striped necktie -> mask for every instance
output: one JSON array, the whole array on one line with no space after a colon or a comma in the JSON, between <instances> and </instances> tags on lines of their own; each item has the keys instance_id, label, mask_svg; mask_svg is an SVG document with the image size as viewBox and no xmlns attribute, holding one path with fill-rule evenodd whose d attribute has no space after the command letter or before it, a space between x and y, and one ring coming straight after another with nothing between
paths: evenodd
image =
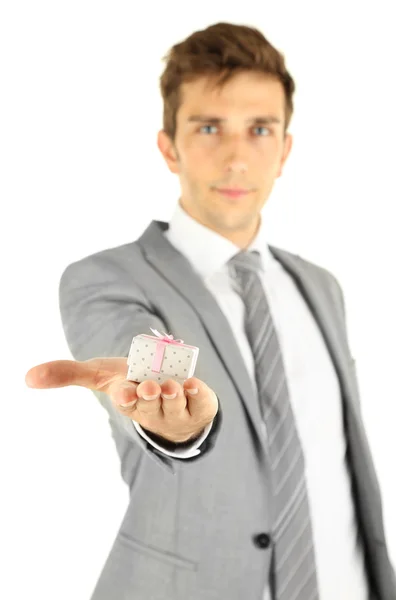
<instances>
[{"instance_id":1,"label":"striped necktie","mask_svg":"<svg viewBox=\"0 0 396 600\"><path fill-rule=\"evenodd\" d=\"M263 419L267 430L268 448L268 462L271 485L273 558L271 578L273 587L272 592L274 600L315 600L319 598L309 503L307 493L303 452L292 411L280 347L264 289L258 273L261 266L261 256L256 252L241 251L229 261L230 273L239 285L239 293L245 303L245 329L254 357L257 387Z\"/></svg>"}]
</instances>

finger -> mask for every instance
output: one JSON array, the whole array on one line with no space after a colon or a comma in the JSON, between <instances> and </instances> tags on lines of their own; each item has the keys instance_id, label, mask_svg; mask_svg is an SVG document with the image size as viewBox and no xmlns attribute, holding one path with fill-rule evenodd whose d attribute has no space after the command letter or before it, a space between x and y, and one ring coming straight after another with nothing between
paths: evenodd
<instances>
[{"instance_id":1,"label":"finger","mask_svg":"<svg viewBox=\"0 0 396 600\"><path fill-rule=\"evenodd\" d=\"M192 416L203 420L212 419L216 415L218 408L218 401L216 396L212 389L200 379L193 377L186 380L183 385L185 395L187 400L187 404L186 408Z\"/></svg>"},{"instance_id":2,"label":"finger","mask_svg":"<svg viewBox=\"0 0 396 600\"><path fill-rule=\"evenodd\" d=\"M136 410L136 406L138 398L136 391L138 384L128 381L114 383L111 387L110 385L109 394L114 405L121 413L126 414L130 413Z\"/></svg>"},{"instance_id":3,"label":"finger","mask_svg":"<svg viewBox=\"0 0 396 600\"><path fill-rule=\"evenodd\" d=\"M83 385L89 381L90 375L92 378L92 369L88 367L85 363L68 360L59 360L44 363L34 367L28 371L25 377L25 381L28 386L34 388L53 388L62 387L70 385Z\"/></svg>"},{"instance_id":4,"label":"finger","mask_svg":"<svg viewBox=\"0 0 396 600\"><path fill-rule=\"evenodd\" d=\"M186 412L187 400L182 386L174 380L170 379L162 383L161 389L162 409L165 415L174 416L179 416Z\"/></svg>"},{"instance_id":5,"label":"finger","mask_svg":"<svg viewBox=\"0 0 396 600\"><path fill-rule=\"evenodd\" d=\"M141 382L136 388L137 400L136 408L138 412L144 415L153 415L157 413L161 410L161 388L158 383L152 380L148 380Z\"/></svg>"}]
</instances>

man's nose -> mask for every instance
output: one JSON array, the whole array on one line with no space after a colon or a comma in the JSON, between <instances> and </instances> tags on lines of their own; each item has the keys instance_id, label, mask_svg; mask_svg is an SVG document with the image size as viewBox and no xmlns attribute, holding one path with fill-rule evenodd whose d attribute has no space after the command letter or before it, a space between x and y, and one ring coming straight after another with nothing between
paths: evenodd
<instances>
[{"instance_id":1,"label":"man's nose","mask_svg":"<svg viewBox=\"0 0 396 600\"><path fill-rule=\"evenodd\" d=\"M247 171L247 165L245 161L241 160L232 160L227 164L226 169L225 169L228 174L230 172L235 173L242 173Z\"/></svg>"},{"instance_id":2,"label":"man's nose","mask_svg":"<svg viewBox=\"0 0 396 600\"><path fill-rule=\"evenodd\" d=\"M248 168L247 159L247 148L243 140L237 135L230 139L228 146L226 149L226 159L225 163L226 167L226 172L246 172Z\"/></svg>"}]
</instances>

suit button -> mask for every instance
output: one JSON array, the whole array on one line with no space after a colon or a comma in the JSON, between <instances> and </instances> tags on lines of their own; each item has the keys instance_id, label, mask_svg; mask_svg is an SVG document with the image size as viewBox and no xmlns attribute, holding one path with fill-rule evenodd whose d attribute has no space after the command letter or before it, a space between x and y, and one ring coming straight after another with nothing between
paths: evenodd
<instances>
[{"instance_id":1,"label":"suit button","mask_svg":"<svg viewBox=\"0 0 396 600\"><path fill-rule=\"evenodd\" d=\"M264 533L260 533L260 534L254 536L253 540L255 545L259 548L266 549L270 546L271 542L271 538L268 534Z\"/></svg>"}]
</instances>

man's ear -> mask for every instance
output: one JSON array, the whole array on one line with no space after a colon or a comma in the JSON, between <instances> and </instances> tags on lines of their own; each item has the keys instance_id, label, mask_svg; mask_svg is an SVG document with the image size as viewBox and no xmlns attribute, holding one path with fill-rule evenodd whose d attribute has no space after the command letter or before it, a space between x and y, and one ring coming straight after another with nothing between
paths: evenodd
<instances>
[{"instance_id":1,"label":"man's ear","mask_svg":"<svg viewBox=\"0 0 396 600\"><path fill-rule=\"evenodd\" d=\"M168 135L164 130L159 130L157 137L157 145L170 171L175 174L179 173L178 158L176 149L174 144Z\"/></svg>"},{"instance_id":2,"label":"man's ear","mask_svg":"<svg viewBox=\"0 0 396 600\"><path fill-rule=\"evenodd\" d=\"M281 161L277 175L279 178L282 174L284 166L289 155L291 151L293 143L293 138L291 134L287 133L285 136L284 143L284 147L282 156Z\"/></svg>"}]
</instances>

